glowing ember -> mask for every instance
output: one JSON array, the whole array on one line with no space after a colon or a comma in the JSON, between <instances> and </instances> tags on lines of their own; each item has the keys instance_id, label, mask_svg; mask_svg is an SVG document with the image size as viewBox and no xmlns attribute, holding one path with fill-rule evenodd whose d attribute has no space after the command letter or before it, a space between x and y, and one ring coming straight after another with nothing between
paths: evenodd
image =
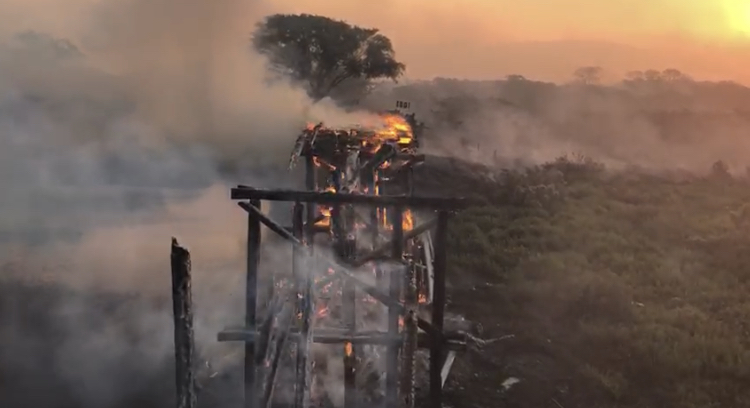
<instances>
[{"instance_id":1,"label":"glowing ember","mask_svg":"<svg viewBox=\"0 0 750 408\"><path fill-rule=\"evenodd\" d=\"M336 167L329 163L324 161L318 157L314 156L313 158L313 162L315 166L320 167L325 167L329 169L330 170L334 170L337 168Z\"/></svg>"}]
</instances>

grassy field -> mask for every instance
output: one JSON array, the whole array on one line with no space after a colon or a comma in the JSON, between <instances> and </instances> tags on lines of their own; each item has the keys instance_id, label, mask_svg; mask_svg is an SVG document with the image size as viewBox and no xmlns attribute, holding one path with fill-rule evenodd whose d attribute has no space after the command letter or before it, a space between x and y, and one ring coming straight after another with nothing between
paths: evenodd
<instances>
[{"instance_id":1,"label":"grassy field","mask_svg":"<svg viewBox=\"0 0 750 408\"><path fill-rule=\"evenodd\" d=\"M526 171L495 174L494 179L485 177L466 190L487 203L456 216L450 229L451 308L484 325L486 337L514 334L516 338L488 347L477 356L464 358L457 368L448 394L455 406L482 407L502 399L506 406L595 407L750 407L750 353L750 182L729 177L718 165L708 177L665 177L633 172L611 173L591 161L579 158L563 160ZM512 375L520 382L506 390L499 384Z\"/></svg>"}]
</instances>

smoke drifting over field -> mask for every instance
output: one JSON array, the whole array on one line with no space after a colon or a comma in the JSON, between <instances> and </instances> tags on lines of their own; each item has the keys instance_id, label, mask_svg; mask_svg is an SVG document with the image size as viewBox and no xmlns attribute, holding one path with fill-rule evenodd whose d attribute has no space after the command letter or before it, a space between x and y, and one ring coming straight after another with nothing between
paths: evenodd
<instances>
[{"instance_id":1,"label":"smoke drifting over field","mask_svg":"<svg viewBox=\"0 0 750 408\"><path fill-rule=\"evenodd\" d=\"M734 173L744 173L750 162L750 146L746 137L750 132L750 112L746 108L750 102L750 88L731 82L706 82L684 76L675 80L669 79L661 72L655 72L656 79L624 80L613 84L549 83L521 77L491 81L466 81L458 79L440 79L404 85L393 90L394 97L412 101L416 112L432 129L424 147L437 154L448 154L487 164L496 163L496 159L504 165L519 164L537 164L569 153L582 153L615 169L634 167L651 170L680 170L705 173L716 160L723 160ZM388 93L376 93L371 97L373 106L393 97Z\"/></svg>"},{"instance_id":2,"label":"smoke drifting over field","mask_svg":"<svg viewBox=\"0 0 750 408\"><path fill-rule=\"evenodd\" d=\"M171 397L169 375L172 346L169 294L168 243L173 234L193 252L198 343L216 348L215 335L222 326L240 321L241 298L232 296L242 279L243 213L229 199L224 169L231 166L244 184L287 186L299 177L288 177L283 170L296 133L307 121L349 121L348 116L325 101L314 108L303 92L281 83L267 84L262 60L250 53L247 40L255 22L269 13L260 2L146 0L109 0L95 3L78 2L65 9L32 11L14 2L0 6L0 16L30 16L34 31L8 31L0 39L0 182L4 189L0 204L0 260L3 270L0 306L0 405L10 407L112 407L130 403L164 405L159 395ZM133 400L140 395L149 395L146 401Z\"/></svg>"}]
</instances>

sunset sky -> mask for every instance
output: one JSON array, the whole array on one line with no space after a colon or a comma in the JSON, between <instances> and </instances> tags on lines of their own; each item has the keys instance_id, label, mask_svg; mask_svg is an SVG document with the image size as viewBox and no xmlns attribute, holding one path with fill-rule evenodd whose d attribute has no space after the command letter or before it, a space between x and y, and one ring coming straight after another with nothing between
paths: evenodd
<instances>
[{"instance_id":1,"label":"sunset sky","mask_svg":"<svg viewBox=\"0 0 750 408\"><path fill-rule=\"evenodd\" d=\"M360 24L378 27L393 39L399 56L409 64L409 74L414 77L449 76L489 77L515 72L537 77L562 80L578 65L602 65L615 75L633 69L677 67L699 77L732 79L750 81L750 40L750 0L618 0L606 2L594 0L410 0L371 1L317 0L303 1L285 0L280 8L293 11L308 11L337 17Z\"/></svg>"},{"instance_id":2,"label":"sunset sky","mask_svg":"<svg viewBox=\"0 0 750 408\"><path fill-rule=\"evenodd\" d=\"M750 84L750 0L526 0L221 0L242 13L249 34L253 20L263 13L282 12L304 12L325 15L357 24L379 28L394 41L398 57L408 64L408 78L452 77L491 78L517 73L541 79L565 80L578 65L601 65L615 77L629 70L675 67L701 78L738 80ZM22 26L61 32L80 29L80 19L97 0L6 0L0 7L0 19L5 27ZM134 2L143 0L101 0L105 2ZM182 4L176 0L160 0L165 3Z\"/></svg>"}]
</instances>

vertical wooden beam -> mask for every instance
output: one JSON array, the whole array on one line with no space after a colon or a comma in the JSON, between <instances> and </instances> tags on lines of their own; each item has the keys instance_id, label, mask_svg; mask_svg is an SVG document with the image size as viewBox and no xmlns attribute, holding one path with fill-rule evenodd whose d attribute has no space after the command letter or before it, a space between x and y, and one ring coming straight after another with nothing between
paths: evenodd
<instances>
[{"instance_id":1,"label":"vertical wooden beam","mask_svg":"<svg viewBox=\"0 0 750 408\"><path fill-rule=\"evenodd\" d=\"M398 406L398 391L399 351L400 346L396 344L389 344L387 347L386 362L386 390L385 407L390 408ZM391 218L393 229L392 243L393 243L391 255L394 261L399 262L403 259L403 208L393 208ZM389 296L393 299L400 299L401 295L401 287L403 268L399 267L392 269L389 279ZM388 330L389 336L399 336L399 325L400 311L395 307L389 307L388 314Z\"/></svg>"},{"instance_id":2,"label":"vertical wooden beam","mask_svg":"<svg viewBox=\"0 0 750 408\"><path fill-rule=\"evenodd\" d=\"M302 249L297 245L293 245L293 276L297 292L295 310L294 316L298 318L297 326L303 333L306 319L310 315L305 311L306 301L306 285L304 261L302 254ZM307 358L307 350L303 341L298 341L296 345L296 359L295 370L296 380L294 386L295 397L294 402L296 408L301 408L304 400ZM303 242L304 238L304 206L299 202L295 202L293 209L292 222L293 236Z\"/></svg>"},{"instance_id":3,"label":"vertical wooden beam","mask_svg":"<svg viewBox=\"0 0 750 408\"><path fill-rule=\"evenodd\" d=\"M296 378L294 408L307 408L310 404L309 397L311 378L310 372L309 350L312 339L311 332L313 308L313 297L311 272L312 268L309 264L300 270L302 276L297 279L300 286L300 292L298 296L300 300L299 306L301 315L300 330L300 337L297 344ZM316 207L314 203L305 203L305 214L297 214L295 209L295 221L301 221L296 218L304 217L305 222L304 234L308 252L312 256L314 234L315 236L314 224L316 216ZM316 169L312 154L308 147L305 157L305 186L308 191L313 191L317 190ZM314 259L309 256L309 260Z\"/></svg>"},{"instance_id":4,"label":"vertical wooden beam","mask_svg":"<svg viewBox=\"0 0 750 408\"><path fill-rule=\"evenodd\" d=\"M248 224L246 272L246 290L245 323L246 330L254 333L256 329L257 295L257 281L260 256L261 230L261 225L259 219L249 212L248 217ZM256 382L255 349L256 349L254 341L247 341L245 345L244 374L244 400L245 408L256 408L258 401ZM249 204L260 209L261 205L260 200L250 200Z\"/></svg>"},{"instance_id":5,"label":"vertical wooden beam","mask_svg":"<svg viewBox=\"0 0 750 408\"><path fill-rule=\"evenodd\" d=\"M433 332L431 336L430 347L430 408L442 408L442 379L443 351L444 341L443 337L444 317L446 298L446 272L447 260L446 256L447 244L447 228L449 215L448 211L439 211L434 251L434 274L432 308L432 320Z\"/></svg>"},{"instance_id":6,"label":"vertical wooden beam","mask_svg":"<svg viewBox=\"0 0 750 408\"><path fill-rule=\"evenodd\" d=\"M405 272L402 278L404 283L404 303L406 310L404 318L404 342L401 360L402 364L401 379L401 408L414 408L415 400L415 355L417 348L417 336L418 332L417 321L417 310L418 304L416 275L415 264L405 266ZM397 211L403 211L402 208Z\"/></svg>"},{"instance_id":7,"label":"vertical wooden beam","mask_svg":"<svg viewBox=\"0 0 750 408\"><path fill-rule=\"evenodd\" d=\"M191 266L190 253L184 248L179 246L176 239L172 237L171 253L172 296L173 302L175 357L176 385L176 408L195 408L197 404L196 389L194 369L194 338L191 287Z\"/></svg>"},{"instance_id":8,"label":"vertical wooden beam","mask_svg":"<svg viewBox=\"0 0 750 408\"><path fill-rule=\"evenodd\" d=\"M405 190L407 195L412 196L414 195L414 169L412 165L408 165L410 166L406 169L406 173L405 180L406 186Z\"/></svg>"},{"instance_id":9,"label":"vertical wooden beam","mask_svg":"<svg viewBox=\"0 0 750 408\"><path fill-rule=\"evenodd\" d=\"M353 247L356 243L350 235L348 229L351 225L352 220L350 214L351 209L349 205L341 204L334 204L331 213L331 226L333 233L333 244L336 255L339 260L345 260L353 258ZM344 376L344 408L356 408L356 355L353 344L346 342L341 345L344 352L343 358ZM353 334L356 328L355 323L356 288L351 280L344 280L341 299L342 303L342 324L344 329ZM336 192L341 192L348 171L352 170L346 156L333 164L337 167L333 172L333 186Z\"/></svg>"},{"instance_id":10,"label":"vertical wooden beam","mask_svg":"<svg viewBox=\"0 0 750 408\"><path fill-rule=\"evenodd\" d=\"M317 176L316 167L314 162L314 158L309 148L305 151L305 189L308 191L317 191ZM315 205L312 203L307 203L306 205L308 212L308 218L312 213L312 217L314 220ZM313 226L310 223L309 227Z\"/></svg>"},{"instance_id":11,"label":"vertical wooden beam","mask_svg":"<svg viewBox=\"0 0 750 408\"><path fill-rule=\"evenodd\" d=\"M357 408L356 369L357 348L351 342L344 342L344 408ZM342 313L344 329L350 334L354 335L356 328L355 314L356 300L356 286L352 280L346 279L343 283L342 299L343 307Z\"/></svg>"},{"instance_id":12,"label":"vertical wooden beam","mask_svg":"<svg viewBox=\"0 0 750 408\"><path fill-rule=\"evenodd\" d=\"M373 243L373 249L377 248L380 241L380 225L379 214L386 209L374 206L370 208L371 214L371 231ZM384 285L385 277L382 269L376 264L375 268L376 286L379 290L385 290ZM376 188L379 188L381 174L380 170L376 169L372 175L372 185L373 195Z\"/></svg>"}]
</instances>

